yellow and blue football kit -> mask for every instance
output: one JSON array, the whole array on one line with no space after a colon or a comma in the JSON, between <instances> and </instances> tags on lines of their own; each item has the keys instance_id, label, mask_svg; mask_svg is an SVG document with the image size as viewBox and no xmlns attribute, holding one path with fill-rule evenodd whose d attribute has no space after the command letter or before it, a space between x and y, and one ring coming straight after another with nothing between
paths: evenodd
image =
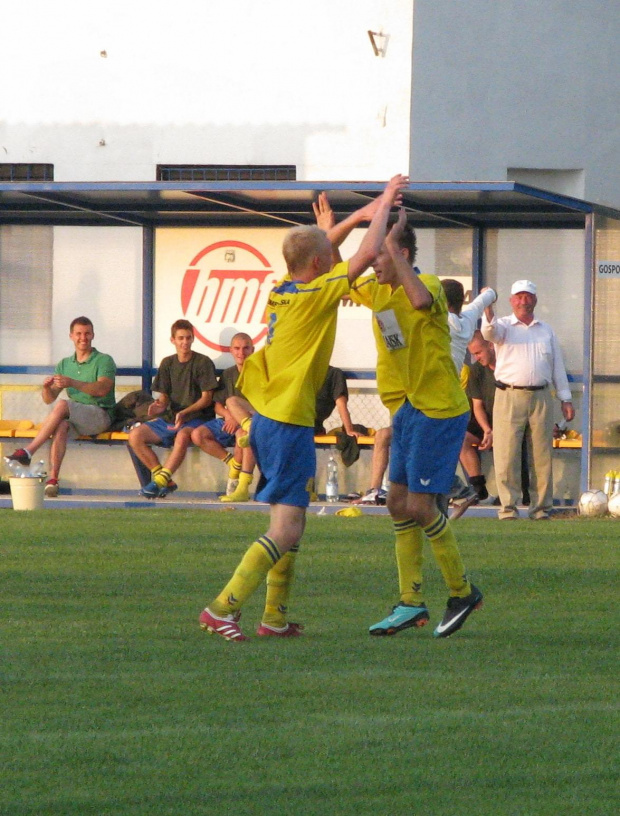
<instances>
[{"instance_id":1,"label":"yellow and blue football kit","mask_svg":"<svg viewBox=\"0 0 620 816\"><path fill-rule=\"evenodd\" d=\"M251 423L250 440L261 475L255 499L273 504L284 504L306 508L309 503L309 487L316 468L314 433L316 396L325 379L334 344L338 305L343 295L349 292L348 263L337 264L329 273L306 284L287 277L270 292L266 316L269 328L266 346L246 359L237 386L256 411ZM264 534L251 544L231 579L208 609L216 616L232 616L266 577L267 595L263 624L277 628L286 627L287 600L293 578L296 547L282 555L275 541Z\"/></svg>"},{"instance_id":2,"label":"yellow and blue football kit","mask_svg":"<svg viewBox=\"0 0 620 816\"><path fill-rule=\"evenodd\" d=\"M338 264L329 272L306 284L287 277L270 292L266 315L268 330L266 345L246 360L237 386L256 411L250 434L250 440L261 475L256 495L257 500L305 507L309 504L308 482L315 474L316 459L313 439L317 394L324 383L332 353L336 330L338 305L342 297L349 292L348 262Z\"/></svg>"},{"instance_id":3,"label":"yellow and blue football kit","mask_svg":"<svg viewBox=\"0 0 620 816\"><path fill-rule=\"evenodd\" d=\"M447 302L439 278L433 275L420 274L419 279L431 293L432 303L428 309L414 309L401 285L394 290L390 285L380 284L374 274L358 280L351 289L351 298L373 310L373 330L377 347L377 384L380 396L393 418L393 436L390 457L390 482L405 484L410 493L447 493L452 483L469 415L469 403L463 390L451 355ZM471 592L455 538L447 519L440 512L431 524L421 528L413 519L394 519L401 603L415 606L423 604L421 567L424 535L430 539L433 552L452 596L466 597Z\"/></svg>"}]
</instances>

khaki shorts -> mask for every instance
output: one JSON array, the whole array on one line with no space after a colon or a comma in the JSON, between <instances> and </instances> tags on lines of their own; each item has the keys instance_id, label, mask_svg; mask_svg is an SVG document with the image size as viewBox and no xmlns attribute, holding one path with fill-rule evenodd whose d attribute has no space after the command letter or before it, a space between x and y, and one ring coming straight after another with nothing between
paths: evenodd
<instances>
[{"instance_id":1,"label":"khaki shorts","mask_svg":"<svg viewBox=\"0 0 620 816\"><path fill-rule=\"evenodd\" d=\"M104 409L97 406L85 404L71 400L67 400L69 414L68 421L70 424L70 436L74 438L81 435L93 436L106 431L111 426L111 420L108 412Z\"/></svg>"}]
</instances>

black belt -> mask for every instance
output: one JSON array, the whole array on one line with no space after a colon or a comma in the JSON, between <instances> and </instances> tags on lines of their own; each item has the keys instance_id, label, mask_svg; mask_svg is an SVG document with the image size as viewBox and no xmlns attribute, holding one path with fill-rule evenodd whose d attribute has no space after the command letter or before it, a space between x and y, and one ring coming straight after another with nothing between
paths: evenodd
<instances>
[{"instance_id":1,"label":"black belt","mask_svg":"<svg viewBox=\"0 0 620 816\"><path fill-rule=\"evenodd\" d=\"M495 381L495 387L501 390L516 390L535 391L542 390L547 388L547 384L535 386L522 386L507 384L499 381Z\"/></svg>"}]
</instances>

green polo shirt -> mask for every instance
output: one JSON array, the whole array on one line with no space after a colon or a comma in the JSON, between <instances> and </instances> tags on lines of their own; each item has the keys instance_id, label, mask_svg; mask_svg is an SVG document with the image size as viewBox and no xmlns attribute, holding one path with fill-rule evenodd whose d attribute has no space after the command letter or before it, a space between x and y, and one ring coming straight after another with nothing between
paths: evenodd
<instances>
[{"instance_id":1,"label":"green polo shirt","mask_svg":"<svg viewBox=\"0 0 620 816\"><path fill-rule=\"evenodd\" d=\"M102 377L110 379L115 383L116 366L111 356L101 353L94 346L87 360L83 362L78 362L75 355L61 359L55 369L55 373L64 376L83 382L95 382ZM94 397L74 388L66 388L69 399L85 404L98 406L109 411L115 407L115 390L114 385L105 397Z\"/></svg>"}]
</instances>

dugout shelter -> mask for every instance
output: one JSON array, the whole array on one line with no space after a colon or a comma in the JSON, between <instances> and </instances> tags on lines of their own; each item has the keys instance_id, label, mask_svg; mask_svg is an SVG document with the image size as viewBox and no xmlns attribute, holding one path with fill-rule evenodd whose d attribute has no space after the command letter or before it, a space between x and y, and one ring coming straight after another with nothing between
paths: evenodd
<instances>
[{"instance_id":1,"label":"dugout shelter","mask_svg":"<svg viewBox=\"0 0 620 816\"><path fill-rule=\"evenodd\" d=\"M78 314L89 314L95 323L96 345L116 358L122 387L148 387L158 358L172 349L157 339L157 324L170 325L162 316L170 305L165 289L169 278L157 270L177 242L202 229L233 236L239 231L283 230L294 225L313 223L312 200L325 189L339 219L380 193L383 184L372 182L199 182L21 182L0 183L0 419L32 417L32 392L42 376L52 372L56 360L71 352L67 343L68 323ZM559 335L578 413L574 427L582 434L571 455L578 457L579 489L602 486L604 472L620 469L620 211L513 182L413 182L403 196L409 220L419 236L419 267L444 277L458 277L473 294L486 284L499 290L498 314L509 313L508 292L513 279L530 278L539 286L538 316L551 322ZM351 381L373 382L373 365L352 355L346 337L340 336L337 361ZM192 299L181 292L172 309L185 309Z\"/></svg>"}]
</instances>

